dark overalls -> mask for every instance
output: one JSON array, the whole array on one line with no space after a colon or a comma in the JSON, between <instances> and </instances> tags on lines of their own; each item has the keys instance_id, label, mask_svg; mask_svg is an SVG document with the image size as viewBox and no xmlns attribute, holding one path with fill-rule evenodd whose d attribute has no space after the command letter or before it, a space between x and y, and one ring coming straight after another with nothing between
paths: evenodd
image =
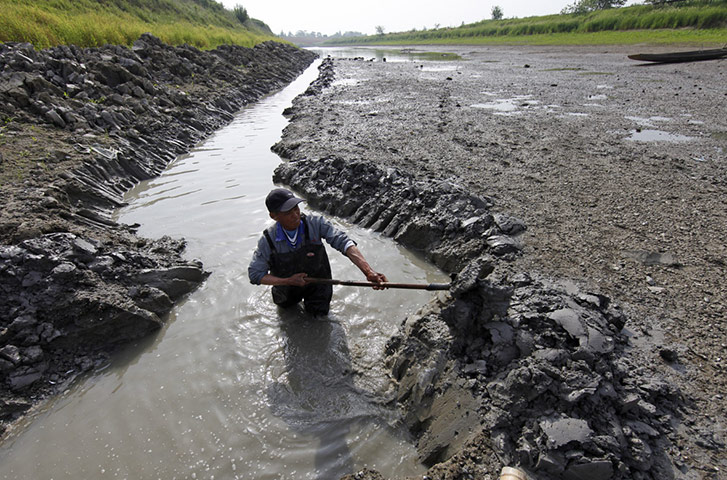
<instances>
[{"instance_id":1,"label":"dark overalls","mask_svg":"<svg viewBox=\"0 0 727 480\"><path fill-rule=\"evenodd\" d=\"M312 277L332 279L330 265L325 248L320 239L314 242L310 237L310 229L305 216L301 216L305 232L301 245L291 252L281 253L276 250L273 241L266 229L263 233L271 248L270 267L270 273L276 277L286 278L298 273L305 273ZM306 312L316 315L324 315L328 313L332 296L332 285L309 284L303 287L291 286L272 286L272 294L274 303L285 308L293 306L303 300Z\"/></svg>"}]
</instances>

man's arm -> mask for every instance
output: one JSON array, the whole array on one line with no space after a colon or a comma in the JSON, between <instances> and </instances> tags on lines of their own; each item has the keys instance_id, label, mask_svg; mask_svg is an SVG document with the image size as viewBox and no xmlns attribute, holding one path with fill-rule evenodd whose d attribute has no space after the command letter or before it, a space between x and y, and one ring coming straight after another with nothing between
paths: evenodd
<instances>
[{"instance_id":1,"label":"man's arm","mask_svg":"<svg viewBox=\"0 0 727 480\"><path fill-rule=\"evenodd\" d=\"M271 274L266 274L261 278L260 283L264 285L283 286L297 286L301 287L306 285L305 278L308 275L305 273L298 273L286 278L278 277Z\"/></svg>"},{"instance_id":2,"label":"man's arm","mask_svg":"<svg viewBox=\"0 0 727 480\"><path fill-rule=\"evenodd\" d=\"M362 272L366 277L369 282L380 283L388 281L385 275L377 272L370 266L357 246L353 245L347 249L345 254Z\"/></svg>"},{"instance_id":3,"label":"man's arm","mask_svg":"<svg viewBox=\"0 0 727 480\"><path fill-rule=\"evenodd\" d=\"M322 217L318 216L310 217L311 229L316 229L321 237L325 239L331 246L345 255L358 267L370 282L379 283L388 281L385 275L377 272L371 267L353 241L348 237L346 233L335 228L329 221ZM376 289L382 289L379 287L373 287Z\"/></svg>"}]
</instances>

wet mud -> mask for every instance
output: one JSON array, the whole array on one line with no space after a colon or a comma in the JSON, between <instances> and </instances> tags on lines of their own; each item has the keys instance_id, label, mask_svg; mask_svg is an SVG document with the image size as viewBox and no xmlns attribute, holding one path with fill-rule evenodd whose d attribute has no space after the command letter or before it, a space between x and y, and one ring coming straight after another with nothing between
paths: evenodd
<instances>
[{"instance_id":1,"label":"wet mud","mask_svg":"<svg viewBox=\"0 0 727 480\"><path fill-rule=\"evenodd\" d=\"M110 216L123 202L123 194L136 183L159 174L169 162L230 121L241 107L292 82L317 55L271 41L251 48L225 46L206 53L189 46L173 47L146 33L129 48L117 46L83 49L68 45L37 52L30 44L0 44L0 259L0 434L47 396L63 391L76 376L104 365L113 351L159 329L174 304L202 283L208 274L200 262L184 258L184 240L141 238L135 234L135 226L117 225Z\"/></svg>"},{"instance_id":2,"label":"wet mud","mask_svg":"<svg viewBox=\"0 0 727 480\"><path fill-rule=\"evenodd\" d=\"M274 150L286 160L275 172L275 179L294 188L318 209L345 217L396 239L457 276L453 288L408 318L388 344L387 357L405 424L416 437L421 460L431 467L424 478L494 478L505 465L521 467L534 478L720 478L727 465L724 403L725 299L725 155L723 106L727 92L722 61L645 67L626 59L626 49L612 48L459 47L463 61L440 64L336 59L323 62L320 81L292 104L289 125ZM381 479L377 472L364 470L346 478ZM651 129L665 132L655 138L634 134Z\"/></svg>"}]
</instances>

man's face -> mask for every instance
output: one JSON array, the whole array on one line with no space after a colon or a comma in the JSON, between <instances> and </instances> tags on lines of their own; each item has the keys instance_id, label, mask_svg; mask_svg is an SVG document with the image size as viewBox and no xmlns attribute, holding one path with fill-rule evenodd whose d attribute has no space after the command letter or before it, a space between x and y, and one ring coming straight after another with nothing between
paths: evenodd
<instances>
[{"instance_id":1,"label":"man's face","mask_svg":"<svg viewBox=\"0 0 727 480\"><path fill-rule=\"evenodd\" d=\"M297 229L300 223L301 219L301 213L299 207L296 205L294 208L285 212L270 213L270 217L281 224L284 229L289 230L293 230Z\"/></svg>"}]
</instances>

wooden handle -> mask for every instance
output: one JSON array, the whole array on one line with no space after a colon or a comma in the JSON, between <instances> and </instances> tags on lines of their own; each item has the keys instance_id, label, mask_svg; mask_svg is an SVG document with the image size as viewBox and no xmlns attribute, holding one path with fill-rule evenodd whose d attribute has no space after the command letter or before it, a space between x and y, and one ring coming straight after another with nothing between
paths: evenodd
<instances>
[{"instance_id":1,"label":"wooden handle","mask_svg":"<svg viewBox=\"0 0 727 480\"><path fill-rule=\"evenodd\" d=\"M437 290L449 290L451 284L440 284L436 283L426 284L417 284L401 283L385 282L379 283L359 281L340 280L332 279L326 279L310 277L306 277L305 281L309 283L350 286L367 287L377 287L403 289L417 289L434 291Z\"/></svg>"}]
</instances>

